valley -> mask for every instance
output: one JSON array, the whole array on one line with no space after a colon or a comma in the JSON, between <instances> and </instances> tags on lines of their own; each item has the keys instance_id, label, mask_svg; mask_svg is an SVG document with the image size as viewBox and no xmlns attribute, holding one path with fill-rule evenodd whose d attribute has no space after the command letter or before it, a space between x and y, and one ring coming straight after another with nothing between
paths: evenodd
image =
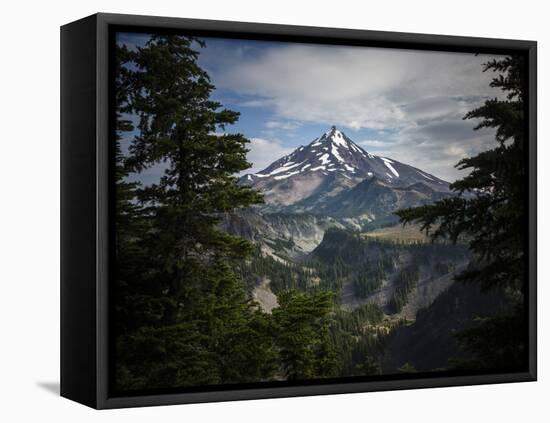
<instances>
[{"instance_id":1,"label":"valley","mask_svg":"<svg viewBox=\"0 0 550 423\"><path fill-rule=\"evenodd\" d=\"M414 325L419 314L436 306L439 299L454 286L454 275L466 269L472 256L464 245L441 242L433 243L418 225L401 226L394 212L400 209L419 206L455 195L447 182L412 166L368 153L334 127L328 132L273 163L260 173L242 176L239 183L255 188L264 195L264 204L235 212L225 217L222 226L225 231L248 239L256 246L255 254L238 270L247 285L249 294L263 312L270 313L278 306L277 296L289 289L305 292L331 291L336 308L333 337L346 359L344 375L360 374L366 368L375 373L384 367L386 372L391 372L387 349L396 335ZM398 371L402 364L393 368L393 373Z\"/></svg>"}]
</instances>

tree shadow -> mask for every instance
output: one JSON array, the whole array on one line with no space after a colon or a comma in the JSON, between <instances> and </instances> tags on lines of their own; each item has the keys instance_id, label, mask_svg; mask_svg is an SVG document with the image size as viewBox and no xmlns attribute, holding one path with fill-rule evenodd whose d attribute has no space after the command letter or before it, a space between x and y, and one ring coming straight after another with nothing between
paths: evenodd
<instances>
[{"instance_id":1,"label":"tree shadow","mask_svg":"<svg viewBox=\"0 0 550 423\"><path fill-rule=\"evenodd\" d=\"M53 382L37 382L36 385L46 391L57 396L61 395L60 394L60 384L57 380Z\"/></svg>"}]
</instances>

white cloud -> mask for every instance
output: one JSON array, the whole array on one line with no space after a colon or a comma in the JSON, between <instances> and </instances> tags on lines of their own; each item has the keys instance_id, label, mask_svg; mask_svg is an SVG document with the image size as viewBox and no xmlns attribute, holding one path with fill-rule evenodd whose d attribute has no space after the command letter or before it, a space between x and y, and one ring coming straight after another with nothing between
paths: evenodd
<instances>
[{"instance_id":1,"label":"white cloud","mask_svg":"<svg viewBox=\"0 0 550 423\"><path fill-rule=\"evenodd\" d=\"M288 44L283 47L267 48L245 60L230 60L216 79L216 85L248 95L259 96L264 100L252 100L253 104L271 107L277 117L283 120L300 121L325 124L330 123L355 129L366 128L376 129L408 127L423 119L433 119L467 111L468 106L486 96L496 94L489 86L491 73L481 73L481 64L487 61L488 57L462 53L428 52L374 48Z\"/></svg>"},{"instance_id":2,"label":"white cloud","mask_svg":"<svg viewBox=\"0 0 550 423\"><path fill-rule=\"evenodd\" d=\"M248 107L252 108L259 107L271 106L273 105L273 101L269 100L261 99L257 100L248 100L240 102L239 105L243 107Z\"/></svg>"},{"instance_id":3,"label":"white cloud","mask_svg":"<svg viewBox=\"0 0 550 423\"><path fill-rule=\"evenodd\" d=\"M391 143L390 141L386 141L371 139L368 140L358 141L357 144L366 149L375 148L380 148L389 147L387 146Z\"/></svg>"},{"instance_id":4,"label":"white cloud","mask_svg":"<svg viewBox=\"0 0 550 423\"><path fill-rule=\"evenodd\" d=\"M250 150L247 156L248 161L252 163L252 167L244 171L240 174L256 173L264 169L276 159L281 157L290 153L294 149L283 146L280 142L273 140L269 140L261 138L251 138L247 147Z\"/></svg>"},{"instance_id":5,"label":"white cloud","mask_svg":"<svg viewBox=\"0 0 550 423\"><path fill-rule=\"evenodd\" d=\"M274 129L293 130L298 128L301 126L298 122L286 121L268 121L264 124L266 128L270 129Z\"/></svg>"},{"instance_id":6,"label":"white cloud","mask_svg":"<svg viewBox=\"0 0 550 423\"><path fill-rule=\"evenodd\" d=\"M496 146L493 129L485 129L473 131L473 121L461 121L448 120L446 121L435 121L422 126L407 128L395 134L389 140L371 145L373 154L386 156L401 162L409 164L433 174L448 181L452 182L468 173L468 171L459 171L454 167L461 158L473 156L478 153Z\"/></svg>"}]
</instances>

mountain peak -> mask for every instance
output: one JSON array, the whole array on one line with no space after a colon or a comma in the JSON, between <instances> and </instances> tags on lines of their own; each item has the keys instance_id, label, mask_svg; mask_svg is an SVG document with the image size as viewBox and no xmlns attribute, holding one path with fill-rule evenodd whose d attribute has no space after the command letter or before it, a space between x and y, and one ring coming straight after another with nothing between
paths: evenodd
<instances>
[{"instance_id":1,"label":"mountain peak","mask_svg":"<svg viewBox=\"0 0 550 423\"><path fill-rule=\"evenodd\" d=\"M368 152L355 143L343 132L334 125L328 131L304 146L300 146L290 154L280 158L258 173L246 175L241 179L242 183L259 187L268 184L291 181L294 183L299 181L314 180L319 181L329 176L331 180L336 178L347 185L358 183L366 179L377 178L385 183L397 186L408 186L417 182L424 182L437 190L448 189L447 183L428 173L386 157L379 157Z\"/></svg>"},{"instance_id":2,"label":"mountain peak","mask_svg":"<svg viewBox=\"0 0 550 423\"><path fill-rule=\"evenodd\" d=\"M340 132L335 125L332 125L330 130L325 133L328 137L336 136L336 134Z\"/></svg>"},{"instance_id":3,"label":"mountain peak","mask_svg":"<svg viewBox=\"0 0 550 423\"><path fill-rule=\"evenodd\" d=\"M331 126L330 130L324 133L324 135L320 138L340 138L344 136L343 132L342 132L339 130L337 128L334 124L333 126Z\"/></svg>"},{"instance_id":4,"label":"mountain peak","mask_svg":"<svg viewBox=\"0 0 550 423\"><path fill-rule=\"evenodd\" d=\"M325 144L324 146L328 147L326 144L335 144L336 148L341 147L355 152L360 154L364 153L369 154L358 146L348 137L341 131L337 129L337 127L333 125L329 131L325 132L322 136L315 139L307 146L310 147L316 147Z\"/></svg>"}]
</instances>

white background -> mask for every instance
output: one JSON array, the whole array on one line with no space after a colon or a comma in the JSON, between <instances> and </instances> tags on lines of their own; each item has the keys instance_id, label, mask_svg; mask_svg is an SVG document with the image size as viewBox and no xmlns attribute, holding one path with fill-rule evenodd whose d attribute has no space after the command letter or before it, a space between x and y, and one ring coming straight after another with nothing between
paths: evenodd
<instances>
[{"instance_id":1,"label":"white background","mask_svg":"<svg viewBox=\"0 0 550 423\"><path fill-rule=\"evenodd\" d=\"M550 182L548 117L550 113L548 100L550 68L548 16L544 1L464 0L451 2L410 0L396 1L287 1L201 0L47 1L9 0L3 3L0 45L0 149L1 230L0 235L0 420L5 422L30 421L141 421L306 422L367 421L477 422L548 421L550 392L548 363L544 356L548 354L550 307L547 285L550 231L546 216L550 213L547 187ZM95 411L57 396L59 375L59 26L97 11L258 22L538 40L539 47L539 382L531 383L299 398L107 411Z\"/></svg>"}]
</instances>

